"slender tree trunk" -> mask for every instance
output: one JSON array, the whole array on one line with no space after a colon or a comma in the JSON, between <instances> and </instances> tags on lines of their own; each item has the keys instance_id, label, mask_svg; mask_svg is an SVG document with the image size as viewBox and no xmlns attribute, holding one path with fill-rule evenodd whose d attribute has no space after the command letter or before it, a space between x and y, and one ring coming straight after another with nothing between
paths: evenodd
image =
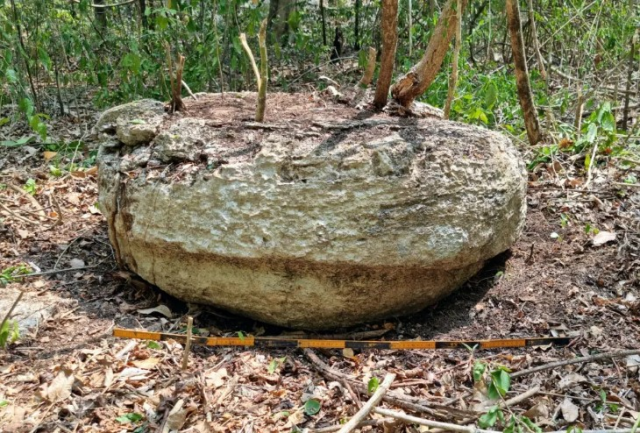
<instances>
[{"instance_id":1,"label":"slender tree trunk","mask_svg":"<svg viewBox=\"0 0 640 433\"><path fill-rule=\"evenodd\" d=\"M141 16L141 20L143 28L148 29L149 29L148 16L147 18L146 11L146 0L138 0L139 7Z\"/></svg>"},{"instance_id":2,"label":"slender tree trunk","mask_svg":"<svg viewBox=\"0 0 640 433\"><path fill-rule=\"evenodd\" d=\"M533 0L527 0L528 14L529 20L531 24L531 31L534 48L538 65L539 70L543 80L547 81L547 73L545 67L543 58L541 54L540 48L540 44L538 38L536 25L535 20L533 4Z\"/></svg>"},{"instance_id":3,"label":"slender tree trunk","mask_svg":"<svg viewBox=\"0 0 640 433\"><path fill-rule=\"evenodd\" d=\"M623 112L623 116L622 129L626 131L628 127L629 108L630 98L632 92L631 88L632 76L634 68L634 63L636 47L636 43L635 39L636 35L635 32L631 39L627 79L626 86L626 92Z\"/></svg>"},{"instance_id":4,"label":"slender tree trunk","mask_svg":"<svg viewBox=\"0 0 640 433\"><path fill-rule=\"evenodd\" d=\"M354 50L357 50L356 51L360 49L359 34L360 20L360 14L361 4L362 0L356 0L355 3L355 14L354 37Z\"/></svg>"},{"instance_id":5,"label":"slender tree trunk","mask_svg":"<svg viewBox=\"0 0 640 433\"><path fill-rule=\"evenodd\" d=\"M382 0L382 18L381 22L382 36L382 47L380 72L377 83L374 100L374 105L376 109L380 110L386 105L394 67L397 42L398 37L397 32L397 24L398 0Z\"/></svg>"},{"instance_id":6,"label":"slender tree trunk","mask_svg":"<svg viewBox=\"0 0 640 433\"><path fill-rule=\"evenodd\" d=\"M321 17L322 35L323 45L325 46L327 45L326 28L326 21L324 4L324 0L320 0L319 4ZM357 14L356 16L356 29L357 27Z\"/></svg>"},{"instance_id":7,"label":"slender tree trunk","mask_svg":"<svg viewBox=\"0 0 640 433\"><path fill-rule=\"evenodd\" d=\"M95 7L94 10L94 15L97 25L97 27L100 33L104 34L107 28L107 22L106 7ZM105 0L94 0L94 4L99 5L105 5Z\"/></svg>"},{"instance_id":8,"label":"slender tree trunk","mask_svg":"<svg viewBox=\"0 0 640 433\"><path fill-rule=\"evenodd\" d=\"M526 61L526 56L522 37L519 6L517 0L506 0L505 6L515 67L515 71L517 88L520 104L522 109L528 138L531 145L538 143L542 137L536 110L530 85Z\"/></svg>"},{"instance_id":9,"label":"slender tree trunk","mask_svg":"<svg viewBox=\"0 0 640 433\"><path fill-rule=\"evenodd\" d=\"M456 0L448 0L443 9L443 11L430 39L425 53L420 62L416 65L405 75L398 80L391 90L393 97L397 103L407 108L409 108L415 98L424 93L433 81L441 67L450 43L456 31L457 19L456 5ZM468 0L462 0L461 5L460 15L461 17Z\"/></svg>"},{"instance_id":10,"label":"slender tree trunk","mask_svg":"<svg viewBox=\"0 0 640 433\"><path fill-rule=\"evenodd\" d=\"M448 95L444 111L444 117L449 120L450 112L454 97L458 79L458 71L459 55L462 43L461 28L461 14L462 0L457 0L457 5L456 10L458 14L456 25L456 37L454 53L452 61L452 69L449 81Z\"/></svg>"}]
</instances>

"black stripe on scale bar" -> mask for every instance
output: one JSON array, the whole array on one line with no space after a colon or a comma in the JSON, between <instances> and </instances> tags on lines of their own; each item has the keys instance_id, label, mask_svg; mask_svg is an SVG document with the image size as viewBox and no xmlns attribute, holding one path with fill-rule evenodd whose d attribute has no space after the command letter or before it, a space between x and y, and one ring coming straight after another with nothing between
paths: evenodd
<instances>
[{"instance_id":1,"label":"black stripe on scale bar","mask_svg":"<svg viewBox=\"0 0 640 433\"><path fill-rule=\"evenodd\" d=\"M571 338L565 337L564 338L560 337L549 337L551 338L546 338L526 339L524 344L528 347L535 346L550 345L563 346L567 346L571 342Z\"/></svg>"},{"instance_id":2,"label":"black stripe on scale bar","mask_svg":"<svg viewBox=\"0 0 640 433\"><path fill-rule=\"evenodd\" d=\"M448 349L465 348L469 348L473 349L474 347L481 348L482 346L482 342L468 341L435 341L435 349Z\"/></svg>"},{"instance_id":3,"label":"black stripe on scale bar","mask_svg":"<svg viewBox=\"0 0 640 433\"><path fill-rule=\"evenodd\" d=\"M350 341L346 340L345 343L345 348L360 349L369 349L373 348L378 349L391 349L391 343L389 342L362 341Z\"/></svg>"},{"instance_id":4,"label":"black stripe on scale bar","mask_svg":"<svg viewBox=\"0 0 640 433\"><path fill-rule=\"evenodd\" d=\"M254 341L254 346L257 347L283 348L296 348L300 346L298 340L274 339L263 339L256 338Z\"/></svg>"}]
</instances>

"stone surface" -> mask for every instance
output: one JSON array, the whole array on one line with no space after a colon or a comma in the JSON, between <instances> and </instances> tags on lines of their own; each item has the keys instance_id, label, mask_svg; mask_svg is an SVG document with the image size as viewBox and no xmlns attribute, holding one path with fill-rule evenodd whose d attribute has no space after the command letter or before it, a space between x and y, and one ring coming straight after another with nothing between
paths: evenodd
<instances>
[{"instance_id":1,"label":"stone surface","mask_svg":"<svg viewBox=\"0 0 640 433\"><path fill-rule=\"evenodd\" d=\"M103 113L93 130L94 133L111 132L115 131L115 133L120 142L126 145L133 146L145 143L149 143L157 135L159 127L163 120L164 116L164 104L158 101L147 99L130 103L111 108Z\"/></svg>"},{"instance_id":2,"label":"stone surface","mask_svg":"<svg viewBox=\"0 0 640 433\"><path fill-rule=\"evenodd\" d=\"M213 305L267 322L291 327L320 329L351 325L420 310L454 290L480 269L484 262L511 247L524 225L526 180L524 166L515 148L505 136L481 128L435 119L401 119L388 117L360 120L256 125L250 122L235 122L223 125L209 120L176 116L149 144L130 151L103 145L99 157L100 207L108 220L110 237L120 263L167 292L186 301Z\"/></svg>"}]
</instances>

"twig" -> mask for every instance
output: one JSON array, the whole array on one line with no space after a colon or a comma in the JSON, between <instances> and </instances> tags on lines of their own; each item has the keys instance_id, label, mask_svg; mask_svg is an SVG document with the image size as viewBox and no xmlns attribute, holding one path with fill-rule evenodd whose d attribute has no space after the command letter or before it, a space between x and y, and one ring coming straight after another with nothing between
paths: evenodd
<instances>
[{"instance_id":1,"label":"twig","mask_svg":"<svg viewBox=\"0 0 640 433\"><path fill-rule=\"evenodd\" d=\"M633 184L618 182L612 182L613 185L619 186L623 186L636 188L640 187L640 184Z\"/></svg>"},{"instance_id":2,"label":"twig","mask_svg":"<svg viewBox=\"0 0 640 433\"><path fill-rule=\"evenodd\" d=\"M624 351L612 352L603 353L584 357L580 357L567 360L553 362L528 369L515 372L511 374L512 379L537 372L555 368L558 367L573 364L583 363L620 357L636 355L640 354L640 349L633 349Z\"/></svg>"},{"instance_id":3,"label":"twig","mask_svg":"<svg viewBox=\"0 0 640 433\"><path fill-rule=\"evenodd\" d=\"M450 431L465 433L473 433L477 431L473 426L464 426L448 423L439 422L416 417L399 412L381 408L374 408L373 412L390 417L412 424L424 425L430 427L438 428Z\"/></svg>"},{"instance_id":4,"label":"twig","mask_svg":"<svg viewBox=\"0 0 640 433\"><path fill-rule=\"evenodd\" d=\"M537 394L540 390L540 386L537 385L523 393L508 400L503 400L497 405L500 407L507 407L515 405Z\"/></svg>"},{"instance_id":5,"label":"twig","mask_svg":"<svg viewBox=\"0 0 640 433\"><path fill-rule=\"evenodd\" d=\"M390 393L383 396L382 400L389 404L419 413L425 413L435 417L450 419L453 416L464 419L477 416L476 412L466 411L450 407L423 401L409 396L400 396ZM331 380L340 381L352 381L352 378L348 375L335 370L330 367L324 362L310 349L305 349L304 353L307 357L322 374ZM354 390L366 396L367 390L363 385L353 381L351 384ZM448 415L439 412L440 410L447 411ZM423 404L429 404L430 408Z\"/></svg>"},{"instance_id":6,"label":"twig","mask_svg":"<svg viewBox=\"0 0 640 433\"><path fill-rule=\"evenodd\" d=\"M5 324L9 319L13 311L21 299L24 293L21 290L18 296L3 319L0 325L0 331L3 329Z\"/></svg>"},{"instance_id":7,"label":"twig","mask_svg":"<svg viewBox=\"0 0 640 433\"><path fill-rule=\"evenodd\" d=\"M45 275L61 273L71 271L76 271L89 269L97 267L97 263L96 265L92 265L81 267L74 268L56 269L40 272L27 274L19 275L12 277L13 279L22 278L35 277Z\"/></svg>"},{"instance_id":8,"label":"twig","mask_svg":"<svg viewBox=\"0 0 640 433\"><path fill-rule=\"evenodd\" d=\"M0 207L17 219L28 224L37 225L41 223L37 221L32 221L14 212L6 206L4 204L0 203Z\"/></svg>"},{"instance_id":9,"label":"twig","mask_svg":"<svg viewBox=\"0 0 640 433\"><path fill-rule=\"evenodd\" d=\"M193 317L189 315L187 323L187 328L186 341L183 355L182 364L182 370L186 370L188 366L188 361L191 348L192 333L193 321Z\"/></svg>"},{"instance_id":10,"label":"twig","mask_svg":"<svg viewBox=\"0 0 640 433\"><path fill-rule=\"evenodd\" d=\"M197 100L197 97L195 96L190 88L187 83L183 80L181 82L183 87L187 90L188 94L195 100Z\"/></svg>"},{"instance_id":11,"label":"twig","mask_svg":"<svg viewBox=\"0 0 640 433\"><path fill-rule=\"evenodd\" d=\"M378 387L373 395L361 409L339 430L339 433L349 433L356 429L360 422L363 421L381 400L384 395L388 390L392 383L395 379L396 375L392 373L388 373L385 377L382 384Z\"/></svg>"},{"instance_id":12,"label":"twig","mask_svg":"<svg viewBox=\"0 0 640 433\"><path fill-rule=\"evenodd\" d=\"M9 184L8 187L14 191L24 196L25 197L35 206L39 213L41 217L46 217L45 211L44 210L42 206L32 195L22 189L17 187L14 185Z\"/></svg>"},{"instance_id":13,"label":"twig","mask_svg":"<svg viewBox=\"0 0 640 433\"><path fill-rule=\"evenodd\" d=\"M424 425L430 427L438 428L449 431L464 433L497 433L496 431L480 429L478 429L472 426L463 426L455 424L439 422L416 417L399 412L381 408L374 408L373 412L400 420L407 423L412 424ZM634 428L626 428L628 429L592 430L583 430L582 433L634 433ZM566 433L566 431L555 431L547 433Z\"/></svg>"},{"instance_id":14,"label":"twig","mask_svg":"<svg viewBox=\"0 0 640 433\"><path fill-rule=\"evenodd\" d=\"M367 426L379 426L387 422L391 422L393 419L378 419L374 420L365 420L360 423L357 427L359 428ZM331 433L336 432L341 429L344 425L336 425L332 426L324 427L315 429L310 432L314 433Z\"/></svg>"}]
</instances>

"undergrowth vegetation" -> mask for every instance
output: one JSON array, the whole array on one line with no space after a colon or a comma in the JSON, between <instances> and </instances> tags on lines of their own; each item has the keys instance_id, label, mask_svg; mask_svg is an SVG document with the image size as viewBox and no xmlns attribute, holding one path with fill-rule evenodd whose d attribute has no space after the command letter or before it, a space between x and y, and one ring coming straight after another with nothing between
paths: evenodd
<instances>
[{"instance_id":1,"label":"undergrowth vegetation","mask_svg":"<svg viewBox=\"0 0 640 433\"><path fill-rule=\"evenodd\" d=\"M269 19L270 90L305 91L326 87L322 74L342 84L354 83L361 75L369 46L380 47L380 4L378 0L311 2L240 0L135 0L113 7L97 8L88 0L0 0L0 129L7 132L8 124L20 120L29 129L1 142L2 146L19 146L31 141L54 147L70 147L48 138L47 123L52 115L78 114L78 101L89 93L99 108L143 97L167 100L171 93L166 50L182 53L186 58L183 79L194 92L255 90L250 65L242 49L238 34L244 32L254 41L262 19ZM547 138L530 159L530 169L560 153L584 154L585 168L589 167L592 159L602 155L625 156L638 150L637 127L631 128L624 118L637 104L640 87L636 30L640 24L638 2L606 0L535 0L522 3L523 26L533 92ZM522 138L524 127L516 92L509 38L505 20L504 0L471 1L463 16L463 40L459 81L451 117L456 120L482 125ZM399 38L395 75L407 72L423 54L444 2L399 1ZM422 101L443 107L447 92L451 53ZM332 63L330 56L337 49L341 60Z\"/></svg>"}]
</instances>

